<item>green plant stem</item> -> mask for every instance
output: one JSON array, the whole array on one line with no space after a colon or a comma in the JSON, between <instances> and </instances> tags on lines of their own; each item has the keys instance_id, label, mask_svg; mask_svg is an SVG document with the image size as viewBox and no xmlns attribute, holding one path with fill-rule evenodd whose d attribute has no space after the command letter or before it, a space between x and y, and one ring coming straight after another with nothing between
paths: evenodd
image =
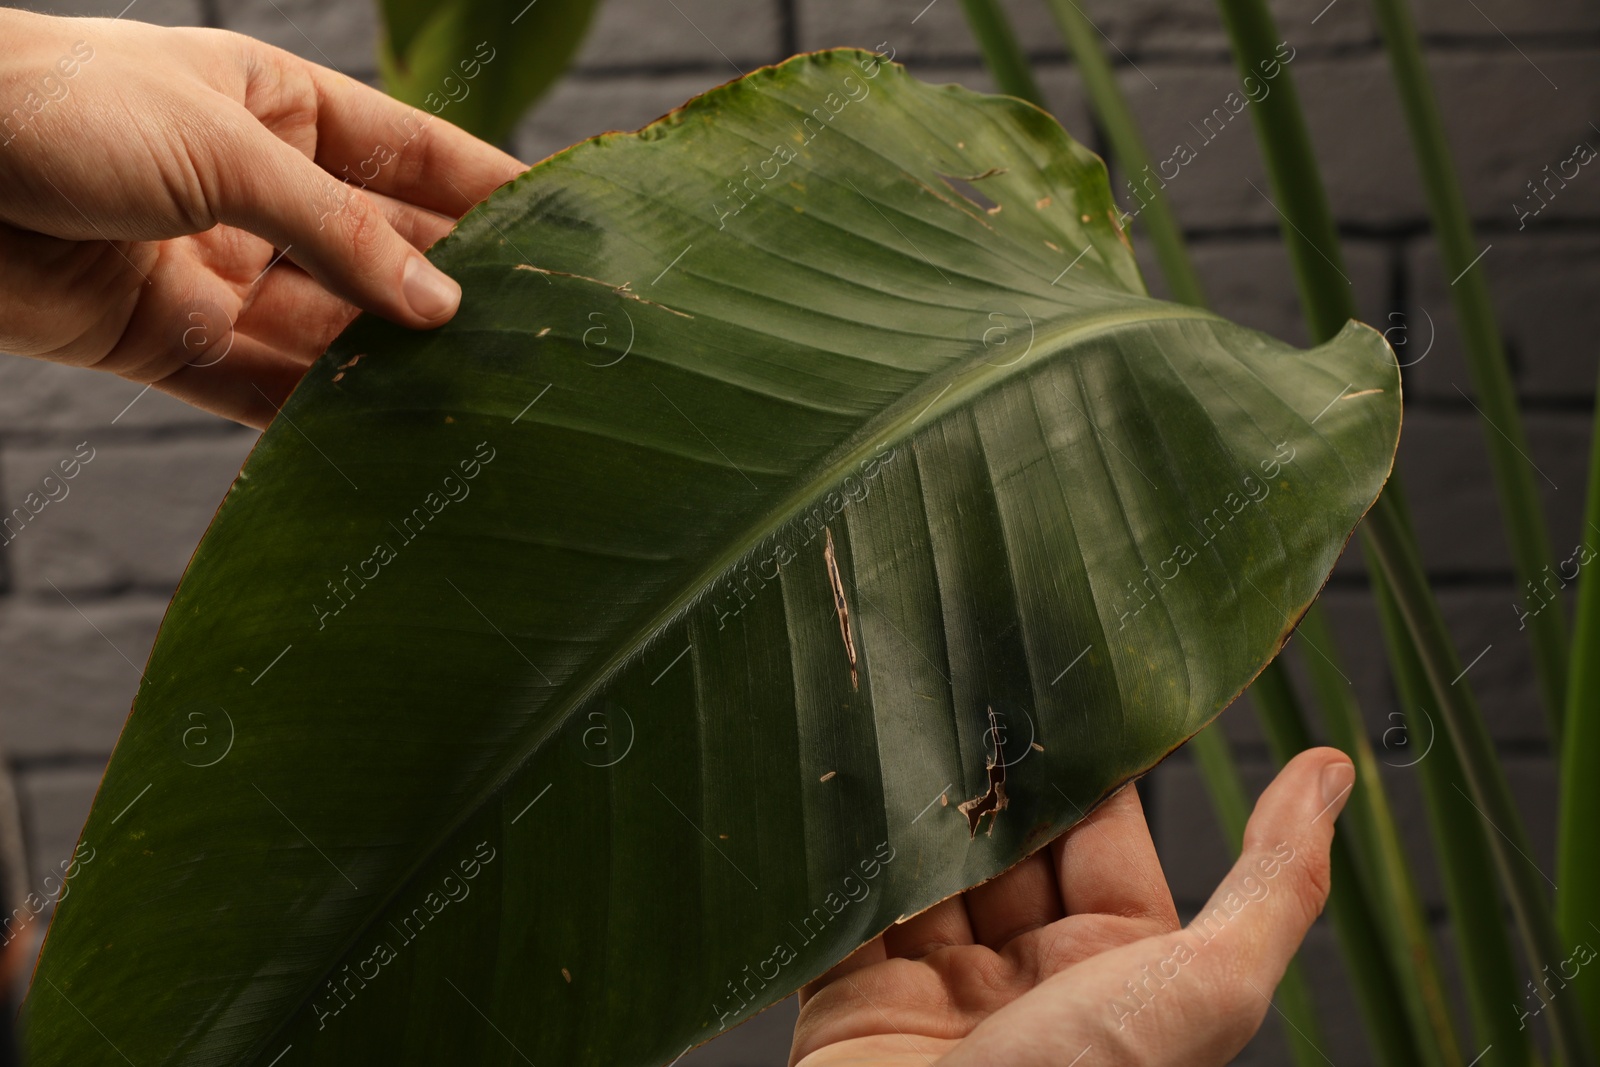
<instances>
[{"instance_id":1,"label":"green plant stem","mask_svg":"<svg viewBox=\"0 0 1600 1067\"><path fill-rule=\"evenodd\" d=\"M1251 806L1238 769L1219 724L1214 722L1188 742L1206 785L1215 812L1235 857L1241 853L1244 832ZM1275 1000L1290 1025L1285 1034L1294 1061L1304 1067L1318 1067L1326 1062L1321 1050L1322 1034L1316 1015L1314 1002L1303 966L1297 956L1289 961L1277 990Z\"/></svg>"},{"instance_id":2,"label":"green plant stem","mask_svg":"<svg viewBox=\"0 0 1600 1067\"><path fill-rule=\"evenodd\" d=\"M1381 923L1373 905L1364 890L1345 837L1335 833L1331 851L1332 890L1327 907L1349 969L1367 1031L1379 1062L1390 1067L1411 1067L1420 1061L1421 1044L1402 1005L1404 995L1380 936ZM1302 713L1281 661L1273 661L1250 686L1275 759L1281 764L1313 744Z\"/></svg>"},{"instance_id":3,"label":"green plant stem","mask_svg":"<svg viewBox=\"0 0 1600 1067\"><path fill-rule=\"evenodd\" d=\"M970 27L988 66L1001 92L1028 101L1044 110L1048 108L1008 19L996 0L961 0Z\"/></svg>"},{"instance_id":4,"label":"green plant stem","mask_svg":"<svg viewBox=\"0 0 1600 1067\"><path fill-rule=\"evenodd\" d=\"M1471 796L1464 796L1497 831L1488 838L1533 971L1564 958L1546 893L1528 860L1527 837L1507 784L1424 575L1404 511L1403 496L1397 475L1371 509L1363 529L1364 542L1391 588L1462 765ZM1319 339L1331 337L1355 312L1350 285L1338 263L1340 255L1336 231L1288 69L1282 70L1272 93L1250 108L1281 213L1289 227L1285 236L1313 334ZM1240 70L1251 72L1276 51L1277 31L1263 0L1218 0ZM1587 1031L1576 1015L1573 998L1553 998L1545 1012L1558 1053L1569 1067L1591 1064Z\"/></svg>"},{"instance_id":5,"label":"green plant stem","mask_svg":"<svg viewBox=\"0 0 1600 1067\"><path fill-rule=\"evenodd\" d=\"M1483 821L1460 800L1466 787L1453 744L1435 735L1439 725L1427 708L1430 703L1428 682L1409 642L1403 619L1386 585L1379 582L1375 590L1383 626L1394 653L1392 664L1401 704L1405 711L1405 751L1421 753L1405 765L1416 767L1424 792L1424 798L1471 1010L1478 1048L1493 1048L1493 1056L1485 1056L1482 1067L1526 1067L1540 1062L1529 1031L1509 1008L1525 999L1518 985L1515 956L1505 928L1501 899L1495 887L1495 871ZM1413 713L1424 713L1420 722Z\"/></svg>"},{"instance_id":6,"label":"green plant stem","mask_svg":"<svg viewBox=\"0 0 1600 1067\"><path fill-rule=\"evenodd\" d=\"M1137 126L1090 22L1072 0L1050 0L1051 9L1077 64L1115 158L1134 177L1150 172L1149 156ZM1204 294L1161 182L1145 182L1142 195L1150 198L1142 207L1161 268L1176 299L1197 306L1205 306ZM1241 839L1249 805L1224 739L1206 730L1191 742L1220 819L1237 843ZM1313 1005L1297 964L1280 987L1280 998L1297 1034L1290 1039L1297 1063L1314 1064L1324 1059L1318 1043ZM1413 982L1417 991L1405 999L1415 1027L1436 1023L1441 1016L1421 1010L1424 1003L1443 1007L1434 968L1428 968L1432 983ZM1289 723L1279 733L1306 736L1286 680L1276 673L1282 669L1275 664L1264 690L1289 696L1275 701L1275 714ZM1409 1044L1409 1035L1393 1034L1388 1042L1401 1062L1416 1062L1401 1051ZM1404 965L1412 959L1412 944L1402 944L1390 953L1390 963ZM1343 884L1334 893L1371 893L1358 884ZM1368 1010L1374 1020L1390 1019L1386 1004ZM1335 915L1349 917L1361 909L1335 905ZM1452 1047L1454 1035L1444 1014L1444 1042ZM1379 986L1363 984L1357 987L1363 996L1373 995ZM1402 863L1396 878L1409 887L1409 873ZM1359 713L1351 704L1346 713L1359 723ZM1379 867L1385 857L1374 857L1368 866ZM1397 839L1391 822L1388 826L1388 840ZM1420 909L1412 907L1417 923L1421 922ZM1368 774L1375 788L1381 789L1374 774ZM1364 939L1355 938L1352 945L1365 945ZM1369 841L1379 834L1368 832ZM1399 986L1398 978L1387 984Z\"/></svg>"},{"instance_id":7,"label":"green plant stem","mask_svg":"<svg viewBox=\"0 0 1600 1067\"><path fill-rule=\"evenodd\" d=\"M1413 143L1445 274L1452 279L1450 294L1459 323L1471 381L1481 407L1492 470L1500 496L1505 529L1517 575L1527 588L1536 588L1547 575L1555 576L1554 562L1526 438L1483 269L1473 265L1483 252L1474 236L1407 0L1373 0ZM1530 615L1527 626L1554 747L1562 745L1569 651L1564 612L1555 610Z\"/></svg>"},{"instance_id":8,"label":"green plant stem","mask_svg":"<svg viewBox=\"0 0 1600 1067\"><path fill-rule=\"evenodd\" d=\"M1578 654L1572 658L1565 723L1567 733L1562 764L1558 852L1558 923L1568 945L1600 939L1600 853L1595 849L1596 826L1600 826L1600 778L1593 766L1594 753L1600 750L1600 586L1591 570L1579 584L1575 639ZM1572 981L1572 993L1588 1023L1591 1041L1600 1048L1600 975L1586 970ZM1585 518L1587 531L1600 530L1600 412L1597 412L1597 429L1592 440Z\"/></svg>"},{"instance_id":9,"label":"green plant stem","mask_svg":"<svg viewBox=\"0 0 1600 1067\"><path fill-rule=\"evenodd\" d=\"M1152 172L1151 161L1135 121L1098 40L1098 33L1073 0L1049 0L1049 5L1075 61L1114 158L1127 173L1131 185ZM1136 214L1145 225L1173 299L1194 306L1206 306L1202 285L1185 248L1181 230L1158 177L1153 184L1147 177L1135 195L1144 205Z\"/></svg>"},{"instance_id":10,"label":"green plant stem","mask_svg":"<svg viewBox=\"0 0 1600 1067\"><path fill-rule=\"evenodd\" d=\"M1422 1043L1425 1064L1459 1064L1463 1061L1427 921L1399 836L1380 770L1348 682L1336 664L1336 642L1324 612L1312 610L1302 619L1296 634L1314 647L1312 655L1304 657L1332 741L1350 756L1357 770L1357 783L1345 813L1371 898L1381 903L1376 912L1382 922L1392 965L1400 976L1405 1009L1415 1031L1432 1039Z\"/></svg>"},{"instance_id":11,"label":"green plant stem","mask_svg":"<svg viewBox=\"0 0 1600 1067\"><path fill-rule=\"evenodd\" d=\"M1436 603L1429 591L1399 509L1374 507L1368 516L1369 544L1415 645L1418 658L1455 747L1468 789L1461 797L1474 805L1495 833L1487 835L1533 972L1566 958L1541 880L1545 877L1530 860L1532 848L1471 692L1456 683L1463 672ZM1576 998L1553 997L1544 1010L1558 1055L1568 1067L1592 1064L1588 1033L1578 1013Z\"/></svg>"}]
</instances>

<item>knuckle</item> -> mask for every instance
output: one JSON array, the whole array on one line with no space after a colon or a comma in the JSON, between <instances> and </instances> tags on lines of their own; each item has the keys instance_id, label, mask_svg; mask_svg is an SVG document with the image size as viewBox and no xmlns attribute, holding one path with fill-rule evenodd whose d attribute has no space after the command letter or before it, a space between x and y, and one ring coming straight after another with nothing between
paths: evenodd
<instances>
[{"instance_id":1,"label":"knuckle","mask_svg":"<svg viewBox=\"0 0 1600 1067\"><path fill-rule=\"evenodd\" d=\"M344 210L339 213L341 231L338 236L348 248L352 259L369 266L381 258L388 246L388 225L371 201L357 190L350 188Z\"/></svg>"}]
</instances>

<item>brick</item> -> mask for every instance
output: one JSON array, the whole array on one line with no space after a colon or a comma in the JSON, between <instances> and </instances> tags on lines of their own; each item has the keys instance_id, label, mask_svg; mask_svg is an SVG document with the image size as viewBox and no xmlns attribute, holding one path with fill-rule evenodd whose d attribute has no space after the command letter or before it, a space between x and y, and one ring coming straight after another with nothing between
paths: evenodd
<instances>
[{"instance_id":1,"label":"brick","mask_svg":"<svg viewBox=\"0 0 1600 1067\"><path fill-rule=\"evenodd\" d=\"M801 48L810 49L847 45L874 47L887 40L899 59L977 59L980 55L958 3L947 0L886 0L869 6L844 0L800 0L799 25ZM1227 49L1227 39L1214 5L1203 0L1083 0L1079 5L1110 43L1107 49L1114 61L1153 52L1219 53ZM1316 8L1289 0L1274 0L1271 6L1283 36L1299 45L1347 45L1373 38L1372 25L1363 4L1337 4L1313 25ZM1046 4L1008 0L1003 4L1024 50L1033 56L1062 54L1066 47Z\"/></svg>"},{"instance_id":2,"label":"brick","mask_svg":"<svg viewBox=\"0 0 1600 1067\"><path fill-rule=\"evenodd\" d=\"M132 4L125 0L22 0L16 7L45 14L63 16L114 17L121 15L132 20L168 26L191 26L203 24L201 0L136 0Z\"/></svg>"},{"instance_id":3,"label":"brick","mask_svg":"<svg viewBox=\"0 0 1600 1067\"><path fill-rule=\"evenodd\" d=\"M1233 108L1246 98L1234 68L1225 64L1146 63L1138 69L1121 69L1117 76L1146 138L1158 175L1167 179L1167 192L1185 228L1279 227L1281 223L1257 145L1250 105L1231 115L1227 100L1235 93ZM1359 57L1332 62L1298 54L1284 70L1294 77L1336 216L1388 223L1411 217L1416 195L1396 199L1396 193L1415 189L1416 183L1393 90L1381 57ZM1269 86L1275 91L1286 75L1280 74ZM1351 129L1351 117L1360 117L1360 128ZM1119 179L1119 198L1128 195ZM1384 196L1373 196L1374 187L1382 187Z\"/></svg>"},{"instance_id":4,"label":"brick","mask_svg":"<svg viewBox=\"0 0 1600 1067\"><path fill-rule=\"evenodd\" d=\"M790 997L733 1030L686 1054L678 1063L683 1067L750 1067L757 1064L786 1063L792 1040L795 1022L798 1016L798 997Z\"/></svg>"},{"instance_id":5,"label":"brick","mask_svg":"<svg viewBox=\"0 0 1600 1067\"><path fill-rule=\"evenodd\" d=\"M1519 394L1527 398L1589 400L1594 394L1596 366L1593 338L1600 334L1600 304L1591 298L1600 288L1600 235L1541 227L1533 219L1527 232L1493 235L1491 248L1473 269L1484 271ZM1413 296L1405 333L1417 342L1417 349L1402 358L1417 361L1409 373L1406 389L1412 397L1441 397L1458 404L1461 400L1452 382L1472 393L1447 274L1440 262L1437 244L1430 239L1417 242L1407 253L1407 270ZM1433 325L1433 347L1428 350L1429 318ZM1600 172L1592 176L1600 196Z\"/></svg>"},{"instance_id":6,"label":"brick","mask_svg":"<svg viewBox=\"0 0 1600 1067\"><path fill-rule=\"evenodd\" d=\"M1424 565L1432 572L1509 570L1510 558L1503 533L1497 494L1489 470L1485 433L1479 414L1471 409L1443 411L1414 408L1408 412L1401 439L1398 464L1413 500L1415 525ZM1580 534L1591 419L1583 413L1543 412L1527 422L1530 460L1538 466L1533 475L1541 494L1557 560L1566 559Z\"/></svg>"},{"instance_id":7,"label":"brick","mask_svg":"<svg viewBox=\"0 0 1600 1067\"><path fill-rule=\"evenodd\" d=\"M1429 64L1472 216L1497 226L1517 220L1511 205L1529 196L1526 183L1543 176L1542 168L1568 158L1579 139L1600 149L1600 138L1589 124L1600 108L1600 73L1592 53L1565 48L1531 49L1527 58L1499 45L1486 53L1450 53L1430 55ZM1563 219L1600 217L1600 166L1591 164L1536 218L1539 223Z\"/></svg>"},{"instance_id":8,"label":"brick","mask_svg":"<svg viewBox=\"0 0 1600 1067\"><path fill-rule=\"evenodd\" d=\"M62 864L70 864L77 854L78 837L99 779L98 769L59 769L21 776L17 790L28 846L28 870L24 878L26 892L36 895L43 906L32 916L25 907L7 929L24 939L27 957L31 962L41 947L61 889ZM93 863L92 850L82 853Z\"/></svg>"},{"instance_id":9,"label":"brick","mask_svg":"<svg viewBox=\"0 0 1600 1067\"><path fill-rule=\"evenodd\" d=\"M1303 348L1311 343L1285 245L1273 236L1190 241L1189 252L1211 307L1225 317ZM1383 329L1389 308L1390 249L1381 242L1352 240L1344 242L1346 264L1362 319ZM1151 244L1140 235L1144 228L1136 216L1133 223L1135 249L1146 281L1153 294L1167 298L1169 292ZM1137 206L1126 190L1120 170L1115 178L1119 201L1127 210Z\"/></svg>"},{"instance_id":10,"label":"brick","mask_svg":"<svg viewBox=\"0 0 1600 1067\"><path fill-rule=\"evenodd\" d=\"M1544 164L1564 159L1600 103L1600 79L1586 53L1551 49L1538 52L1538 63L1563 89L1551 94L1537 123L1528 121L1528 95L1549 87L1519 55L1432 54L1430 64L1472 214L1498 223L1512 217L1509 206ZM1408 136L1385 58L1375 54L1335 59L1299 56L1290 64L1333 211L1339 221L1373 228L1424 224L1427 213ZM1147 62L1117 74L1159 166L1182 143L1195 153L1167 185L1183 225L1202 229L1279 225L1247 106L1224 125L1214 118L1209 134L1203 124L1237 87L1235 72L1228 66ZM1550 204L1555 217L1592 217L1600 207L1600 195L1569 195Z\"/></svg>"},{"instance_id":11,"label":"brick","mask_svg":"<svg viewBox=\"0 0 1600 1067\"><path fill-rule=\"evenodd\" d=\"M27 772L18 777L19 800L24 812L25 830L29 840L31 886L37 891L45 876L58 873L60 863L73 857L100 779L101 770L86 768L53 769Z\"/></svg>"},{"instance_id":12,"label":"brick","mask_svg":"<svg viewBox=\"0 0 1600 1067\"><path fill-rule=\"evenodd\" d=\"M1437 596L1463 668L1468 668L1465 678L1476 695L1492 738L1498 741L1529 743L1548 742L1547 719L1535 677L1529 636L1519 620L1519 612L1538 607L1524 592L1509 585L1502 587L1437 590ZM1571 604L1551 604L1543 610L1564 612ZM1426 732L1426 723L1412 723L1413 732Z\"/></svg>"},{"instance_id":13,"label":"brick","mask_svg":"<svg viewBox=\"0 0 1600 1067\"><path fill-rule=\"evenodd\" d=\"M1154 772L1155 796L1152 812L1155 842L1180 910L1187 914L1201 906L1232 865L1232 855L1224 841L1198 768L1192 762L1171 760ZM1377 750L1385 791L1420 898L1426 907L1443 908L1446 902L1437 866L1420 773L1416 766L1408 767L1390 762L1390 754ZM1555 763L1548 755L1500 755L1500 760L1533 846L1531 857L1541 871L1553 877L1557 797ZM1257 798L1275 773L1275 765L1243 754L1237 758L1249 796ZM1451 803L1469 804L1464 797L1451 797Z\"/></svg>"},{"instance_id":14,"label":"brick","mask_svg":"<svg viewBox=\"0 0 1600 1067\"><path fill-rule=\"evenodd\" d=\"M191 407L163 393L107 374L0 354L0 428L7 432L49 430L70 433L100 430L113 425L121 429L186 425L214 425L225 422L216 416Z\"/></svg>"},{"instance_id":15,"label":"brick","mask_svg":"<svg viewBox=\"0 0 1600 1067\"><path fill-rule=\"evenodd\" d=\"M219 26L269 43L310 61L339 70L354 77L369 78L377 68L378 14L375 2L328 3L317 0L216 0Z\"/></svg>"},{"instance_id":16,"label":"brick","mask_svg":"<svg viewBox=\"0 0 1600 1067\"><path fill-rule=\"evenodd\" d=\"M520 159L537 161L566 147L609 130L635 130L726 80L720 72L704 74L679 74L667 76L619 75L594 76L578 74L567 78L518 126L513 143ZM1040 86L1052 103L1059 103L1068 129L1085 136L1088 126L1087 115L1074 101L1080 97L1076 75L1059 65L1042 69ZM984 72L929 66L914 71L920 77L935 84L956 81L981 90L992 91L992 83Z\"/></svg>"},{"instance_id":17,"label":"brick","mask_svg":"<svg viewBox=\"0 0 1600 1067\"><path fill-rule=\"evenodd\" d=\"M1502 35L1593 33L1600 29L1600 10L1584 0L1548 0L1535 4L1512 0L1475 0L1470 6L1451 0L1420 0L1417 16L1419 28L1425 35L1480 36L1497 44L1505 44ZM1518 41L1525 46L1530 42Z\"/></svg>"},{"instance_id":18,"label":"brick","mask_svg":"<svg viewBox=\"0 0 1600 1067\"><path fill-rule=\"evenodd\" d=\"M573 144L608 131L638 129L699 94L726 80L720 72L713 74L567 76L521 122L512 136L516 155L527 162L538 161Z\"/></svg>"},{"instance_id":19,"label":"brick","mask_svg":"<svg viewBox=\"0 0 1600 1067\"><path fill-rule=\"evenodd\" d=\"M8 681L7 699L0 706L0 727L11 755L22 759L71 755L103 756L109 753L126 719L166 604L163 598L144 596L95 601L74 597L76 608L51 592L53 600L8 598L0 608L0 672Z\"/></svg>"},{"instance_id":20,"label":"brick","mask_svg":"<svg viewBox=\"0 0 1600 1067\"><path fill-rule=\"evenodd\" d=\"M798 0L798 27L801 50L854 46L892 52L896 61L911 63L977 59L979 54L957 0L883 0L869 5L847 0ZM1060 38L1044 4L1004 0L1002 6L1006 9L1022 43L1031 52L1061 53Z\"/></svg>"},{"instance_id":21,"label":"brick","mask_svg":"<svg viewBox=\"0 0 1600 1067\"><path fill-rule=\"evenodd\" d=\"M575 62L582 69L646 66L660 67L698 65L715 71L721 81L738 76L734 63L745 70L782 58L781 13L777 0L741 0L736 5L723 0L674 0L672 7L655 0L608 0L600 6Z\"/></svg>"},{"instance_id":22,"label":"brick","mask_svg":"<svg viewBox=\"0 0 1600 1067\"><path fill-rule=\"evenodd\" d=\"M225 435L153 442L89 442L93 457L72 480L56 483L67 488L67 496L49 503L1 550L10 554L10 577L17 588L55 594L50 583L68 592L121 585L173 587L257 436L243 429ZM6 449L0 457L0 477L7 515L76 449L66 446Z\"/></svg>"}]
</instances>

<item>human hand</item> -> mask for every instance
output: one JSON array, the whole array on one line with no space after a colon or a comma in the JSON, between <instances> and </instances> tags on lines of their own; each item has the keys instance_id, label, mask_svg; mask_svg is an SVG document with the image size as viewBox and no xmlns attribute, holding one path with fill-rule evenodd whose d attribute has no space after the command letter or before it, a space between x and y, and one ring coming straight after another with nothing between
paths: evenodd
<instances>
[{"instance_id":1,"label":"human hand","mask_svg":"<svg viewBox=\"0 0 1600 1067\"><path fill-rule=\"evenodd\" d=\"M1259 800L1246 830L1242 857L1193 923L1181 928L1134 789L1128 787L1090 814L1084 822L1007 873L893 927L805 989L789 1063L806 1067L1095 1067L1206 1067L1228 1063L1258 1029L1285 968L1327 900L1332 827L1354 783L1354 767L1337 749L1302 752L1285 767Z\"/></svg>"},{"instance_id":2,"label":"human hand","mask_svg":"<svg viewBox=\"0 0 1600 1067\"><path fill-rule=\"evenodd\" d=\"M312 361L362 307L414 329L438 326L455 314L461 289L421 255L464 211L525 169L521 163L442 120L401 104L369 87L244 36L208 29L171 29L118 20L49 18L0 8L0 189L0 351L109 371L241 422L264 427Z\"/></svg>"}]
</instances>

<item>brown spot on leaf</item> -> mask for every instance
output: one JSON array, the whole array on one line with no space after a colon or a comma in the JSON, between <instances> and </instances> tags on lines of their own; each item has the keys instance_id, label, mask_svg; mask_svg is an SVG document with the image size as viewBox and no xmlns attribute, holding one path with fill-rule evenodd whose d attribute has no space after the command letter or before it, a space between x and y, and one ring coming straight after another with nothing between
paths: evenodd
<instances>
[{"instance_id":1,"label":"brown spot on leaf","mask_svg":"<svg viewBox=\"0 0 1600 1067\"><path fill-rule=\"evenodd\" d=\"M562 966L561 972L565 980L570 985L572 981L572 977L568 969Z\"/></svg>"},{"instance_id":2,"label":"brown spot on leaf","mask_svg":"<svg viewBox=\"0 0 1600 1067\"><path fill-rule=\"evenodd\" d=\"M820 777L820 782L826 782L834 778L838 772L835 771L829 771Z\"/></svg>"},{"instance_id":3,"label":"brown spot on leaf","mask_svg":"<svg viewBox=\"0 0 1600 1067\"><path fill-rule=\"evenodd\" d=\"M1037 210L1042 210L1049 207L1053 202L1051 197L1047 196L1037 200L1035 206Z\"/></svg>"}]
</instances>

